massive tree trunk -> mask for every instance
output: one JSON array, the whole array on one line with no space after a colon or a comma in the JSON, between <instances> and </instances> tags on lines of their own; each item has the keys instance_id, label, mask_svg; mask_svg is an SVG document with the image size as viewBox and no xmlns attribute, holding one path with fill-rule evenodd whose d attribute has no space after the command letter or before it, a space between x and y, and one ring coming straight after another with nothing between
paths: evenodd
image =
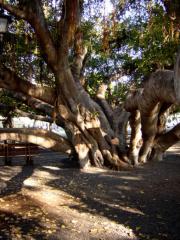
<instances>
[{"instance_id":1,"label":"massive tree trunk","mask_svg":"<svg viewBox=\"0 0 180 240\"><path fill-rule=\"evenodd\" d=\"M101 167L107 166L116 169L123 169L128 167L129 163L126 155L127 151L125 144L125 130L129 115L123 108L115 109L109 106L105 98L105 88L102 87L103 91L97 93L96 99L94 101L80 83L81 76L84 58L87 51L83 46L82 35L79 31L80 15L80 5L81 1L77 0L72 1L68 0L63 1L62 15L60 20L56 22L57 39L54 40L47 25L43 11L42 2L38 0L26 1L18 1L18 5L8 3L2 0L0 0L0 6L16 17L27 21L33 28L45 62L54 75L56 87L54 89L46 87L40 87L27 81L21 78L11 69L1 65L0 78L0 87L26 95L31 99L35 98L50 105L68 132L68 141L58 139L54 140L55 136L38 132L43 138L47 138L48 143L52 137L52 147L58 146L59 150L60 144L65 144L63 151L70 149L73 154L77 157L81 167L86 167L90 165ZM145 163L153 147L158 127L159 112L163 102L168 103L175 103L177 97L174 91L173 72L169 71L158 71L151 76L144 89L139 92L131 94L127 100L125 106L127 111L135 113L140 113L143 143L139 155L139 161ZM137 134L140 125L139 117L134 115L131 119L132 133L131 143L134 147L130 147L130 157L135 164L137 161L137 155L134 151L138 141ZM36 135L36 130L32 133L24 130L20 133L16 133L9 129L10 132L6 132L2 136L6 137L31 140L31 135ZM69 61L69 53L74 49L74 57L72 65Z\"/></svg>"},{"instance_id":2,"label":"massive tree trunk","mask_svg":"<svg viewBox=\"0 0 180 240\"><path fill-rule=\"evenodd\" d=\"M125 161L124 156L120 154L122 146L122 141L118 134L123 132L124 128L117 130L117 126L122 120L122 116L118 119L111 108L111 115L110 119L105 109L90 97L81 84L80 77L84 58L87 51L83 46L82 41L82 34L78 32L80 13L80 4L78 0L73 1L64 1L64 8L61 20L57 23L58 39L59 42L55 44L49 31L47 25L43 12L41 1L37 1L33 0L30 5L27 1L20 2L18 6L11 5L0 0L0 6L4 8L12 14L29 22L34 30L45 61L53 73L55 78L56 90L45 87L41 88L28 82L24 79L20 79L18 75L10 69L1 65L0 80L0 87L19 92L47 103L53 106L57 116L60 116L61 120L68 131L68 137L69 141L73 147L81 167L85 167L91 164L100 167L106 166L118 169L129 166ZM68 52L74 45L74 59L73 64L70 68Z\"/></svg>"},{"instance_id":3,"label":"massive tree trunk","mask_svg":"<svg viewBox=\"0 0 180 240\"><path fill-rule=\"evenodd\" d=\"M174 77L174 72L167 70L159 70L152 74L148 81L145 84L143 89L133 90L129 95L125 103L125 107L127 111L131 112L131 125L132 131L130 151L130 157L135 164L141 163L156 158L160 158L160 152L163 152L161 146L161 150L156 146L159 142L162 136L167 136L163 134L167 131L165 129L166 119L170 111L171 105L175 104L177 105L179 103L177 90L178 92L179 78L177 63L179 60L178 56L176 63L176 69L175 76L177 73L176 80ZM139 140L139 129L141 123L142 141L142 145L139 152L137 157L137 150L135 154L134 152L136 150L137 143ZM175 143L174 139L176 138L171 138L169 146ZM176 85L175 82L178 82ZM178 141L178 138L175 140Z\"/></svg>"}]
</instances>

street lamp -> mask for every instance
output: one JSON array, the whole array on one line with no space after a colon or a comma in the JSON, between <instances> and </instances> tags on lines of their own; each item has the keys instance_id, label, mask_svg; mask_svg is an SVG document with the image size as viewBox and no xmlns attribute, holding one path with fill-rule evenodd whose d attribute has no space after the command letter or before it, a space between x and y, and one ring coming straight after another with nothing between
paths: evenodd
<instances>
[{"instance_id":1,"label":"street lamp","mask_svg":"<svg viewBox=\"0 0 180 240\"><path fill-rule=\"evenodd\" d=\"M7 15L4 14L4 10L2 8L0 11L0 56L3 52L3 37L6 32L7 32L8 26L8 25L11 21L11 17Z\"/></svg>"}]
</instances>

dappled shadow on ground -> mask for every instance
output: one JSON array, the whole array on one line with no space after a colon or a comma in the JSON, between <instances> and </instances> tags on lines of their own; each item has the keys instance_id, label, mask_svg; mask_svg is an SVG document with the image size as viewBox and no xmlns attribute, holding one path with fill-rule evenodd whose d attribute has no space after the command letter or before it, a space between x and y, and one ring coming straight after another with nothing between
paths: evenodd
<instances>
[{"instance_id":1,"label":"dappled shadow on ground","mask_svg":"<svg viewBox=\"0 0 180 240\"><path fill-rule=\"evenodd\" d=\"M25 166L20 170L14 176L10 177L12 171L12 167L4 167L0 171L0 178L9 179L0 194L4 202L8 196L16 198L14 194L19 192L22 188L32 191L40 191L34 186L24 184L26 179L30 178L34 172L39 173L41 177L46 176L46 178L41 190L45 186L53 190L67 193L75 199L67 206L81 213L89 213L95 216L101 216L117 223L123 225L132 229L139 239L174 240L179 240L180 230L180 160L178 155L167 154L166 161L155 163L151 163L128 172L101 171L93 169L86 171L80 171L76 169L64 169L59 167L45 166ZM6 230L1 233L2 239L13 239L9 237L14 226L21 231L21 235L32 232L27 229L28 224L32 230L33 234L42 234L32 236L36 239L53 239L47 236L48 230L46 228L46 237L43 233L44 229L40 223L42 217L40 213L36 218L30 216L27 218L23 219L21 214L11 212L7 212L7 209L1 209L0 216L0 228ZM59 198L57 205L61 207L68 204ZM67 239L67 230L63 238L63 232L57 234L62 237L61 239ZM28 204L32 199L25 200ZM87 239L100 239L95 237ZM9 235L4 235L7 230ZM22 224L18 223L22 220ZM50 196L49 192L47 195Z\"/></svg>"},{"instance_id":2,"label":"dappled shadow on ground","mask_svg":"<svg viewBox=\"0 0 180 240\"><path fill-rule=\"evenodd\" d=\"M17 193L20 191L21 191L23 184L24 180L25 180L31 176L33 174L34 168L33 166L23 166L18 173L13 176L10 175L12 174L11 167L4 167L2 172L0 168L0 180L1 178L0 185L0 197L4 197L4 196L12 194ZM4 181L2 182L3 179L8 179L6 178L10 179L8 181Z\"/></svg>"},{"instance_id":3,"label":"dappled shadow on ground","mask_svg":"<svg viewBox=\"0 0 180 240\"><path fill-rule=\"evenodd\" d=\"M24 196L21 194L16 194L0 199L0 239L7 240L19 240L26 239L30 240L35 239L50 239L50 235L54 239L56 239L56 233L57 231L63 223L60 218L57 225L55 220L48 216L48 213L45 212L44 209L40 208L37 203L26 196Z\"/></svg>"},{"instance_id":4,"label":"dappled shadow on ground","mask_svg":"<svg viewBox=\"0 0 180 240\"><path fill-rule=\"evenodd\" d=\"M33 219L28 218L26 219L20 215L6 212L7 211L0 211L0 230L1 228L0 234L0 238L4 240L19 239L24 239L24 238L29 236L29 239L44 239L45 237L45 235L42 230L43 230L42 226L40 226L39 221L40 220L35 219L31 218Z\"/></svg>"},{"instance_id":5,"label":"dappled shadow on ground","mask_svg":"<svg viewBox=\"0 0 180 240\"><path fill-rule=\"evenodd\" d=\"M97 215L101 215L118 223L130 227L135 232L139 239L179 240L180 228L180 190L179 186L180 180L180 161L178 161L178 156L173 156L169 155L166 161L156 163L152 163L141 168L133 170L132 172L114 172L110 171L98 172L83 172L76 170L71 170L53 169L46 167L42 167L43 171L47 171L52 175L56 176L56 180L50 180L47 185L68 193L80 200L83 204L74 204L68 206L81 212L89 212Z\"/></svg>"}]
</instances>

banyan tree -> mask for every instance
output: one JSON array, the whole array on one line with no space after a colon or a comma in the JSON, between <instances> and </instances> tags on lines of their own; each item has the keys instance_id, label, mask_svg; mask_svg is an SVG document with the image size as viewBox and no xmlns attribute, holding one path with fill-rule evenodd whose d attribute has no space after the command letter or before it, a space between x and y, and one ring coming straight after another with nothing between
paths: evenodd
<instances>
[{"instance_id":1,"label":"banyan tree","mask_svg":"<svg viewBox=\"0 0 180 240\"><path fill-rule=\"evenodd\" d=\"M51 10L51 5L54 1L32 0L6 1L0 0L0 7L5 10L14 17L18 26L22 24L26 25L31 31L31 35L23 33L21 38L28 41L26 50L31 63L28 67L28 71L19 70L22 65L18 63L27 59L18 56L18 61L13 59L17 56L10 55L10 59L1 60L0 69L0 88L5 89L16 99L20 100L29 107L36 110L34 114L34 118L47 118L52 122L54 121L65 129L67 137L66 139L51 132L31 129L19 129L7 128L1 129L0 136L0 140L10 139L19 141L21 139L33 142L33 136L38 136L40 140L38 144L62 152L70 154L79 164L81 168L86 167L91 165L99 167L107 167L115 169L124 169L130 167L135 164L143 163L153 159L159 159L168 148L179 140L180 134L180 123L168 132L166 132L165 127L166 116L171 111L174 105L178 106L180 99L180 55L177 54L174 70L158 70L152 73L141 88L131 88L124 103L113 105L108 102L106 98L107 89L106 84L100 84L96 90L96 94L91 95L86 86L84 76L86 65L86 57L88 54L88 49L83 41L83 35L81 31L81 20L83 8L87 1L79 0L68 0L56 1L56 7L50 17L47 12ZM34 64L38 64L39 78L44 79L48 76L53 78L53 84L37 84L35 77L31 72L31 65L34 60ZM31 48L38 51L41 59L35 62L36 58L28 55ZM131 127L131 134L129 142L127 140L127 125L128 121ZM18 111L19 115L28 114L16 107L13 111ZM4 55L8 54L8 46ZM34 42L39 49L35 49ZM44 113L44 117L37 112ZM45 66L43 72L41 66Z\"/></svg>"}]
</instances>

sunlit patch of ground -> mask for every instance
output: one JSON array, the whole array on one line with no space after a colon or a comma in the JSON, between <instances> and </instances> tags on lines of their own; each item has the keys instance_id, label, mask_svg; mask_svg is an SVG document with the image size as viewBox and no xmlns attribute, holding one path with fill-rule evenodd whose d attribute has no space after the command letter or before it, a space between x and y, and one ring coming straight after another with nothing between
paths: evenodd
<instances>
[{"instance_id":1,"label":"sunlit patch of ground","mask_svg":"<svg viewBox=\"0 0 180 240\"><path fill-rule=\"evenodd\" d=\"M21 174L22 169L21 165L16 167L1 167L1 187L2 198L0 198L0 239L62 239L72 240L81 239L112 239L116 240L121 239L136 239L132 229L128 228L122 224L115 220L112 220L107 217L105 212L110 211L111 206L119 209L119 205L106 206L103 213L103 209L99 212L96 206L88 211L88 205L84 201L88 196L79 186L73 176L73 174L81 173L77 170L72 170L72 176L70 172L71 170L61 169L59 167L49 166L35 168L30 171L32 175L27 174L27 178L24 176L18 178L17 176ZM85 178L86 173L83 173L82 186L87 186L89 180ZM73 195L69 193L72 190L80 193L79 197ZM90 169L95 175L102 171L94 169ZM60 175L64 172L67 172L68 176L68 180L65 178L66 174ZM13 184L7 184L13 179L14 180ZM102 190L100 183L97 189ZM12 190L12 185L14 186L14 194ZM97 201L101 200L92 196ZM67 187L67 192L63 190ZM26 170L29 168L27 167L22 170Z\"/></svg>"},{"instance_id":2,"label":"sunlit patch of ground","mask_svg":"<svg viewBox=\"0 0 180 240\"><path fill-rule=\"evenodd\" d=\"M0 235L0 239L45 239L53 233L56 232L57 226L56 221L48 217L48 213L42 208L36 204L30 199L23 195L19 194L15 194L10 196L6 197L0 199L0 228L1 230Z\"/></svg>"},{"instance_id":3,"label":"sunlit patch of ground","mask_svg":"<svg viewBox=\"0 0 180 240\"><path fill-rule=\"evenodd\" d=\"M162 162L149 164L129 172L118 172L103 170L92 168L81 171L74 169L61 168L61 164L55 164L54 159L58 160L58 156L45 154L39 158L39 163L33 167L23 166L0 166L0 239L7 240L25 239L30 240L36 239L69 240L133 240L138 239L175 240L179 240L180 232L180 190L179 186L180 178L180 161L178 161L178 153L172 156L170 151L167 155L167 160ZM51 160L52 156L56 156L53 160L53 165ZM43 164L39 164L42 159Z\"/></svg>"},{"instance_id":4,"label":"sunlit patch of ground","mask_svg":"<svg viewBox=\"0 0 180 240\"><path fill-rule=\"evenodd\" d=\"M68 188L78 192L79 190L79 185L72 179L67 182L63 177L59 176L63 170L48 166L41 170L36 170L32 177L28 178L24 183L23 193L28 196L36 202L37 202L46 209L46 211L53 215L54 219L63 218L63 230L67 235L71 232L70 239L89 239L93 238L100 239L119 239L120 236L126 239L136 239L134 234L132 230L115 221L110 221L104 214L102 210L99 215L99 212L94 208L87 212L88 205L78 197L73 196L65 192L60 189L59 182L64 182L63 188ZM59 175L53 175L46 171L50 168L53 174L53 171L58 171ZM82 196L86 199L86 193L82 192ZM93 173L97 173L100 171L92 169ZM54 183L48 186L50 181ZM106 208L106 212L111 209ZM82 181L82 185L86 183ZM33 190L35 186L36 191Z\"/></svg>"}]
</instances>

